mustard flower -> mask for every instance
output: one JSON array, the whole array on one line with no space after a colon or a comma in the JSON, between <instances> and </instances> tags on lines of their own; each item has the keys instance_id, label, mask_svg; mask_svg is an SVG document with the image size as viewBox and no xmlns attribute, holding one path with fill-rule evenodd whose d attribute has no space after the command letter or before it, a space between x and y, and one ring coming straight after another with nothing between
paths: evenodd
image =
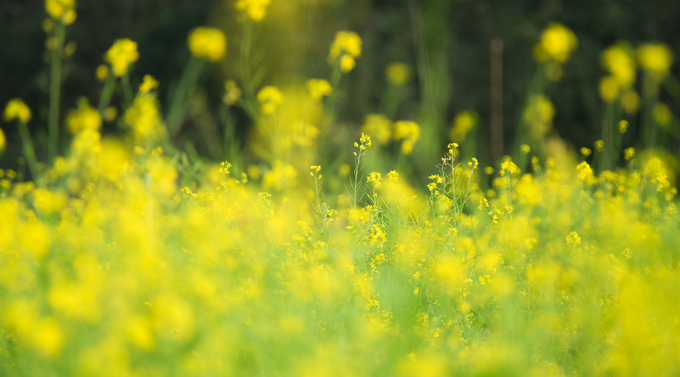
<instances>
[{"instance_id":1,"label":"mustard flower","mask_svg":"<svg viewBox=\"0 0 680 377\"><path fill-rule=\"evenodd\" d=\"M98 80L100 81L104 81L109 75L109 69L107 65L103 64L102 64L97 67L97 68L95 73Z\"/></svg>"},{"instance_id":2,"label":"mustard flower","mask_svg":"<svg viewBox=\"0 0 680 377\"><path fill-rule=\"evenodd\" d=\"M224 83L224 87L226 92L223 99L224 103L228 105L232 105L236 103L241 97L242 93L240 89L234 80L228 80Z\"/></svg>"},{"instance_id":3,"label":"mustard flower","mask_svg":"<svg viewBox=\"0 0 680 377\"><path fill-rule=\"evenodd\" d=\"M259 22L263 20L266 15L266 9L269 4L271 0L238 0L235 5L235 8L240 11L245 15L255 22Z\"/></svg>"},{"instance_id":4,"label":"mustard flower","mask_svg":"<svg viewBox=\"0 0 680 377\"><path fill-rule=\"evenodd\" d=\"M257 95L257 99L261 106L260 112L266 115L274 113L278 107L285 103L285 99L281 92L274 86L267 86L260 90Z\"/></svg>"},{"instance_id":5,"label":"mustard flower","mask_svg":"<svg viewBox=\"0 0 680 377\"><path fill-rule=\"evenodd\" d=\"M631 147L631 148L624 149L624 159L627 161L631 159L635 156L635 149Z\"/></svg>"},{"instance_id":6,"label":"mustard flower","mask_svg":"<svg viewBox=\"0 0 680 377\"><path fill-rule=\"evenodd\" d=\"M332 94L333 90L330 84L327 80L317 79L311 79L307 81L307 87L310 93L311 98L315 101L321 100L324 96L328 96Z\"/></svg>"},{"instance_id":7,"label":"mustard flower","mask_svg":"<svg viewBox=\"0 0 680 377\"><path fill-rule=\"evenodd\" d=\"M452 128L449 135L451 140L463 143L468 133L476 126L478 119L478 114L473 111L462 111L457 114L454 119Z\"/></svg>"},{"instance_id":8,"label":"mustard flower","mask_svg":"<svg viewBox=\"0 0 680 377\"><path fill-rule=\"evenodd\" d=\"M125 111L123 118L126 124L131 127L135 136L142 139L152 136L157 135L163 127L162 119L158 107L158 102L154 94L149 93L139 95L135 98L131 106Z\"/></svg>"},{"instance_id":9,"label":"mustard flower","mask_svg":"<svg viewBox=\"0 0 680 377\"><path fill-rule=\"evenodd\" d=\"M415 143L419 140L420 136L420 128L418 124L414 122L410 121L399 121L394 124L394 131L393 136L395 140L403 140L401 148L402 152L407 155L412 153Z\"/></svg>"},{"instance_id":10,"label":"mustard flower","mask_svg":"<svg viewBox=\"0 0 680 377\"><path fill-rule=\"evenodd\" d=\"M347 73L351 71L356 64L355 59L361 56L362 43L361 39L355 32L339 31L336 35L331 47L328 59L329 64L334 65L339 59L342 72Z\"/></svg>"},{"instance_id":11,"label":"mustard flower","mask_svg":"<svg viewBox=\"0 0 680 377\"><path fill-rule=\"evenodd\" d=\"M66 123L71 133L75 134L83 130L93 130L95 131L100 129L102 124L102 119L98 111L94 108L90 106L86 98L81 98L78 103L78 108L70 110L66 118Z\"/></svg>"},{"instance_id":12,"label":"mustard flower","mask_svg":"<svg viewBox=\"0 0 680 377\"><path fill-rule=\"evenodd\" d=\"M4 133L1 128L0 131L0 152L2 152L5 150L6 146L6 138Z\"/></svg>"},{"instance_id":13,"label":"mustard flower","mask_svg":"<svg viewBox=\"0 0 680 377\"><path fill-rule=\"evenodd\" d=\"M667 105L660 102L655 104L652 110L652 115L656 123L662 126L668 126L672 119L672 113Z\"/></svg>"},{"instance_id":14,"label":"mustard flower","mask_svg":"<svg viewBox=\"0 0 680 377\"><path fill-rule=\"evenodd\" d=\"M154 76L149 75L145 75L143 79L143 81L139 88L139 92L143 94L148 93L153 90L158 88L159 86L159 82L152 77Z\"/></svg>"},{"instance_id":15,"label":"mustard flower","mask_svg":"<svg viewBox=\"0 0 680 377\"><path fill-rule=\"evenodd\" d=\"M28 123L31 118L31 112L29 107L20 99L11 99L8 103L5 109L4 117L7 122L17 119L24 123Z\"/></svg>"},{"instance_id":16,"label":"mustard flower","mask_svg":"<svg viewBox=\"0 0 680 377\"><path fill-rule=\"evenodd\" d=\"M618 125L618 126L620 133L624 133L627 131L629 124L629 122L625 120L621 120Z\"/></svg>"},{"instance_id":17,"label":"mustard flower","mask_svg":"<svg viewBox=\"0 0 680 377\"><path fill-rule=\"evenodd\" d=\"M624 42L620 42L615 45L608 48L601 54L601 62L603 67L612 74L613 79L615 79L619 87L626 89L631 88L635 82L636 76L636 64L633 51L630 45Z\"/></svg>"},{"instance_id":18,"label":"mustard flower","mask_svg":"<svg viewBox=\"0 0 680 377\"><path fill-rule=\"evenodd\" d=\"M606 76L601 78L599 84L599 90L601 98L606 102L610 103L616 100L619 96L620 88L620 84L615 76Z\"/></svg>"},{"instance_id":19,"label":"mustard flower","mask_svg":"<svg viewBox=\"0 0 680 377\"><path fill-rule=\"evenodd\" d=\"M571 54L578 46L578 39L572 31L563 25L556 23L550 23L546 29L542 32L540 42L535 46L534 53L536 60L540 62L546 62L550 60L563 64L568 60Z\"/></svg>"},{"instance_id":20,"label":"mustard flower","mask_svg":"<svg viewBox=\"0 0 680 377\"><path fill-rule=\"evenodd\" d=\"M385 145L389 143L392 137L392 123L386 116L379 114L370 114L366 116L364 124L361 131L367 134L373 135L377 142L381 145Z\"/></svg>"},{"instance_id":21,"label":"mustard flower","mask_svg":"<svg viewBox=\"0 0 680 377\"><path fill-rule=\"evenodd\" d=\"M137 49L137 43L129 39L118 39L107 52L105 58L111 65L114 75L118 77L124 76L127 72L130 65L139 59L139 55Z\"/></svg>"},{"instance_id":22,"label":"mustard flower","mask_svg":"<svg viewBox=\"0 0 680 377\"><path fill-rule=\"evenodd\" d=\"M68 25L74 22L77 15L75 10L76 2L75 0L45 0L45 9L48 14L55 20L62 20L64 24Z\"/></svg>"},{"instance_id":23,"label":"mustard flower","mask_svg":"<svg viewBox=\"0 0 680 377\"><path fill-rule=\"evenodd\" d=\"M673 62L674 58L672 50L667 45L659 43L646 43L639 46L637 50L637 58L640 65L644 70L652 74L652 76L660 80L664 78L668 73Z\"/></svg>"},{"instance_id":24,"label":"mustard flower","mask_svg":"<svg viewBox=\"0 0 680 377\"><path fill-rule=\"evenodd\" d=\"M404 63L398 62L394 62L387 66L386 70L386 74L387 82L392 85L396 86L400 86L404 84L409 80L410 72L408 65Z\"/></svg>"},{"instance_id":25,"label":"mustard flower","mask_svg":"<svg viewBox=\"0 0 680 377\"><path fill-rule=\"evenodd\" d=\"M216 62L220 60L225 56L226 52L227 41L226 37L222 31L216 28L202 27L198 27L192 31L188 38L188 44L190 52L196 57L204 58L212 62Z\"/></svg>"}]
</instances>

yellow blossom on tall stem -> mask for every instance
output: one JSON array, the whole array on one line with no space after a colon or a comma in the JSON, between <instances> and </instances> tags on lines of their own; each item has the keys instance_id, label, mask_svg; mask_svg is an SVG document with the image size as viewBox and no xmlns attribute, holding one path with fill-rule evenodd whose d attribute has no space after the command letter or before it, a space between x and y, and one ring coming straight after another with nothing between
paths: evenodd
<instances>
[{"instance_id":1,"label":"yellow blossom on tall stem","mask_svg":"<svg viewBox=\"0 0 680 377\"><path fill-rule=\"evenodd\" d=\"M211 62L216 62L220 60L225 56L226 52L227 41L226 37L222 31L216 28L204 27L198 27L192 31L188 38L188 47L193 56L200 58L204 58Z\"/></svg>"},{"instance_id":2,"label":"yellow blossom on tall stem","mask_svg":"<svg viewBox=\"0 0 680 377\"><path fill-rule=\"evenodd\" d=\"M266 9L270 2L270 0L238 0L235 5L235 8L240 11L249 18L255 22L259 22L263 20L266 15Z\"/></svg>"},{"instance_id":3,"label":"yellow blossom on tall stem","mask_svg":"<svg viewBox=\"0 0 680 377\"><path fill-rule=\"evenodd\" d=\"M137 43L129 39L118 39L106 53L106 59L111 65L114 75L118 77L124 76L128 71L129 66L140 58L137 49Z\"/></svg>"},{"instance_id":4,"label":"yellow blossom on tall stem","mask_svg":"<svg viewBox=\"0 0 680 377\"><path fill-rule=\"evenodd\" d=\"M578 46L578 40L574 33L568 28L561 24L557 23L550 23L546 29L542 32L540 42L536 45L534 50L535 58L540 62L544 62L552 60L563 65L568 60L571 54Z\"/></svg>"},{"instance_id":5,"label":"yellow blossom on tall stem","mask_svg":"<svg viewBox=\"0 0 680 377\"><path fill-rule=\"evenodd\" d=\"M29 107L20 99L12 99L7 103L4 114L4 119L8 122L12 121L16 119L24 123L28 123L31 118L31 112Z\"/></svg>"},{"instance_id":6,"label":"yellow blossom on tall stem","mask_svg":"<svg viewBox=\"0 0 680 377\"><path fill-rule=\"evenodd\" d=\"M351 71L354 67L356 58L360 57L362 48L362 42L357 33L346 31L338 31L336 35L331 47L328 59L329 64L334 65L339 59L342 72L347 73Z\"/></svg>"},{"instance_id":7,"label":"yellow blossom on tall stem","mask_svg":"<svg viewBox=\"0 0 680 377\"><path fill-rule=\"evenodd\" d=\"M652 74L652 76L658 80L662 80L667 75L674 60L673 52L667 45L660 43L644 43L637 48L637 58L640 65L644 70Z\"/></svg>"},{"instance_id":8,"label":"yellow blossom on tall stem","mask_svg":"<svg viewBox=\"0 0 680 377\"><path fill-rule=\"evenodd\" d=\"M394 62L387 66L385 73L387 81L390 85L399 86L404 85L409 79L410 75L410 71L408 65L404 63L398 62Z\"/></svg>"},{"instance_id":9,"label":"yellow blossom on tall stem","mask_svg":"<svg viewBox=\"0 0 680 377\"><path fill-rule=\"evenodd\" d=\"M257 99L261 106L260 112L266 115L274 113L279 106L285 103L285 99L282 93L274 86L267 86L260 90L257 95Z\"/></svg>"},{"instance_id":10,"label":"yellow blossom on tall stem","mask_svg":"<svg viewBox=\"0 0 680 377\"><path fill-rule=\"evenodd\" d=\"M69 25L75 21L77 15L75 10L76 4L76 0L45 0L45 9L52 19L57 20L61 20L64 24Z\"/></svg>"},{"instance_id":11,"label":"yellow blossom on tall stem","mask_svg":"<svg viewBox=\"0 0 680 377\"><path fill-rule=\"evenodd\" d=\"M324 96L328 96L334 91L330 84L327 80L315 79L311 79L307 81L307 87L310 93L311 98L315 101L320 101Z\"/></svg>"}]
</instances>

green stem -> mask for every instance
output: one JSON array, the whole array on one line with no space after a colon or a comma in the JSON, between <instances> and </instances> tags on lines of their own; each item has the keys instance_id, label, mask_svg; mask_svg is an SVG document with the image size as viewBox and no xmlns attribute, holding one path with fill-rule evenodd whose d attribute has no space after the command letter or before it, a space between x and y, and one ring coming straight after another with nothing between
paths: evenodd
<instances>
[{"instance_id":1,"label":"green stem","mask_svg":"<svg viewBox=\"0 0 680 377\"><path fill-rule=\"evenodd\" d=\"M133 101L133 96L132 89L129 82L129 71L124 74L125 75L121 77L122 86L124 94L125 104L124 103L124 108L130 107Z\"/></svg>"},{"instance_id":2,"label":"green stem","mask_svg":"<svg viewBox=\"0 0 680 377\"><path fill-rule=\"evenodd\" d=\"M29 132L27 124L19 119L18 123L18 127L23 146L24 152L32 177L34 181L37 179L35 168L37 161L33 142Z\"/></svg>"},{"instance_id":3,"label":"green stem","mask_svg":"<svg viewBox=\"0 0 680 377\"><path fill-rule=\"evenodd\" d=\"M48 132L49 136L48 145L48 160L51 161L58 155L59 133L59 116L60 96L62 55L64 42L65 30L64 24L59 19L55 23L55 37L57 41L57 46L53 52L51 64L50 99L48 122Z\"/></svg>"},{"instance_id":4,"label":"green stem","mask_svg":"<svg viewBox=\"0 0 680 377\"><path fill-rule=\"evenodd\" d=\"M239 61L241 73L241 78L244 90L244 94L246 98L250 99L254 98L254 88L252 87L250 66L252 41L253 37L253 31L251 19L246 19L243 24L243 34L240 49L240 61Z\"/></svg>"},{"instance_id":5,"label":"green stem","mask_svg":"<svg viewBox=\"0 0 680 377\"><path fill-rule=\"evenodd\" d=\"M231 112L229 105L223 104L222 107L222 121L224 125L224 131L223 146L224 156L235 166L234 171L242 171L238 158L237 147L238 149L238 141L236 138L236 127L235 120Z\"/></svg>"},{"instance_id":6,"label":"green stem","mask_svg":"<svg viewBox=\"0 0 680 377\"><path fill-rule=\"evenodd\" d=\"M115 90L116 79L113 74L109 74L106 80L98 106L97 111L103 116L104 112L109 105L112 97Z\"/></svg>"},{"instance_id":7,"label":"green stem","mask_svg":"<svg viewBox=\"0 0 680 377\"><path fill-rule=\"evenodd\" d=\"M172 100L171 105L168 111L167 120L168 135L172 138L176 136L180 129L181 124L188 109L189 103L189 96L196 86L201 73L205 64L205 60L198 58L192 56L183 73Z\"/></svg>"}]
</instances>

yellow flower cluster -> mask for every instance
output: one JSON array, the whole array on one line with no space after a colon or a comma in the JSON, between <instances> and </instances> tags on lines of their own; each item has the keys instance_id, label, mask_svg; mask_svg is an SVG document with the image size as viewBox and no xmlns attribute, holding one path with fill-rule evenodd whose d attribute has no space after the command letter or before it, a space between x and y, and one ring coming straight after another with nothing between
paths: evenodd
<instances>
[{"instance_id":1,"label":"yellow flower cluster","mask_svg":"<svg viewBox=\"0 0 680 377\"><path fill-rule=\"evenodd\" d=\"M223 100L225 104L230 105L234 105L242 97L242 93L240 89L234 80L228 80L224 82L225 94Z\"/></svg>"},{"instance_id":2,"label":"yellow flower cluster","mask_svg":"<svg viewBox=\"0 0 680 377\"><path fill-rule=\"evenodd\" d=\"M346 73L351 71L356 65L356 58L360 57L362 50L362 42L359 36L355 32L343 31L338 31L336 35L331 47L328 59L329 64L334 65L339 61L341 70Z\"/></svg>"},{"instance_id":3,"label":"yellow flower cluster","mask_svg":"<svg viewBox=\"0 0 680 377\"><path fill-rule=\"evenodd\" d=\"M261 113L266 115L274 113L277 109L277 108L285 103L285 99L282 93L274 86L268 86L263 88L259 91L257 95L257 99L261 106L260 109Z\"/></svg>"},{"instance_id":4,"label":"yellow flower cluster","mask_svg":"<svg viewBox=\"0 0 680 377\"><path fill-rule=\"evenodd\" d=\"M20 99L11 99L7 104L4 113L4 117L5 121L9 122L15 120L25 123L29 122L31 118L31 112L29 107Z\"/></svg>"},{"instance_id":5,"label":"yellow flower cluster","mask_svg":"<svg viewBox=\"0 0 680 377\"><path fill-rule=\"evenodd\" d=\"M159 86L159 82L152 77L154 76L149 75L145 75L143 78L143 82L141 83L139 87L139 91L141 94L145 94L150 92L153 90L157 89Z\"/></svg>"},{"instance_id":6,"label":"yellow flower cluster","mask_svg":"<svg viewBox=\"0 0 680 377\"><path fill-rule=\"evenodd\" d=\"M410 70L407 64L399 62L394 62L387 66L385 73L386 77L388 83L395 86L401 86L408 82L410 75Z\"/></svg>"},{"instance_id":7,"label":"yellow flower cluster","mask_svg":"<svg viewBox=\"0 0 680 377\"><path fill-rule=\"evenodd\" d=\"M478 121L478 114L473 111L463 111L456 114L453 123L449 136L451 140L460 143L464 142L466 137L470 131L474 129Z\"/></svg>"},{"instance_id":8,"label":"yellow flower cluster","mask_svg":"<svg viewBox=\"0 0 680 377\"><path fill-rule=\"evenodd\" d=\"M78 103L78 108L69 111L66 118L66 123L69 130L73 135L83 130L92 130L96 131L100 129L102 124L102 119L98 111L90 106L86 98L81 98Z\"/></svg>"},{"instance_id":9,"label":"yellow flower cluster","mask_svg":"<svg viewBox=\"0 0 680 377\"><path fill-rule=\"evenodd\" d=\"M141 93L135 98L131 106L125 112L123 116L124 121L132 130L135 136L141 140L145 140L151 137L159 137L164 127L162 118L158 108L158 101L156 97L153 93Z\"/></svg>"},{"instance_id":10,"label":"yellow flower cluster","mask_svg":"<svg viewBox=\"0 0 680 377\"><path fill-rule=\"evenodd\" d=\"M537 139L542 139L552 126L552 122L555 112L552 102L544 95L541 94L530 97L528 106L525 110L523 116L523 120L529 125L532 138Z\"/></svg>"},{"instance_id":11,"label":"yellow flower cluster","mask_svg":"<svg viewBox=\"0 0 680 377\"><path fill-rule=\"evenodd\" d=\"M240 11L245 15L255 22L259 22L263 20L266 15L266 9L269 4L272 0L238 0L235 5L235 8Z\"/></svg>"},{"instance_id":12,"label":"yellow flower cluster","mask_svg":"<svg viewBox=\"0 0 680 377\"><path fill-rule=\"evenodd\" d=\"M317 79L311 79L307 81L307 87L309 91L311 98L315 101L319 101L325 96L329 96L334 91L330 84L327 80Z\"/></svg>"},{"instance_id":13,"label":"yellow flower cluster","mask_svg":"<svg viewBox=\"0 0 680 377\"><path fill-rule=\"evenodd\" d=\"M399 121L394 124L394 131L393 136L394 140L402 140L401 151L405 154L411 154L416 143L420 137L420 128L417 123L410 121Z\"/></svg>"},{"instance_id":14,"label":"yellow flower cluster","mask_svg":"<svg viewBox=\"0 0 680 377\"><path fill-rule=\"evenodd\" d=\"M674 60L674 56L672 51L669 46L661 43L644 43L638 47L636 54L641 68L648 72L657 80L663 80L667 75Z\"/></svg>"},{"instance_id":15,"label":"yellow flower cluster","mask_svg":"<svg viewBox=\"0 0 680 377\"><path fill-rule=\"evenodd\" d=\"M222 59L226 53L227 41L226 37L222 31L216 28L204 27L198 27L191 32L188 38L188 47L193 56L200 58L204 58L211 62L216 62Z\"/></svg>"},{"instance_id":16,"label":"yellow flower cluster","mask_svg":"<svg viewBox=\"0 0 680 377\"><path fill-rule=\"evenodd\" d=\"M129 39L117 39L105 55L105 60L110 63L115 76L121 77L127 74L129 66L140 58L137 49L137 43Z\"/></svg>"},{"instance_id":17,"label":"yellow flower cluster","mask_svg":"<svg viewBox=\"0 0 680 377\"><path fill-rule=\"evenodd\" d=\"M546 29L542 32L540 42L534 47L534 56L538 62L542 62L553 61L562 64L566 63L572 52L576 50L578 46L578 39L572 31L563 25L558 23L550 23Z\"/></svg>"},{"instance_id":18,"label":"yellow flower cluster","mask_svg":"<svg viewBox=\"0 0 680 377\"><path fill-rule=\"evenodd\" d=\"M56 20L60 20L67 25L72 24L76 20L77 14L75 10L76 4L76 0L45 0L45 9L52 19Z\"/></svg>"},{"instance_id":19,"label":"yellow flower cluster","mask_svg":"<svg viewBox=\"0 0 680 377\"><path fill-rule=\"evenodd\" d=\"M373 138L381 145L387 145L392 139L392 132L393 124L386 116L379 114L370 114L365 117L364 124L361 131L366 134L373 135Z\"/></svg>"}]
</instances>

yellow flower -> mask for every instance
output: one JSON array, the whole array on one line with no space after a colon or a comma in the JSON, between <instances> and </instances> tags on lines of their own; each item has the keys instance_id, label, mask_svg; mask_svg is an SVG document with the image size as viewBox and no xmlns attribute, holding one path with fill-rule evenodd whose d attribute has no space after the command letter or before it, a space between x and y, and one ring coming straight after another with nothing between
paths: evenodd
<instances>
[{"instance_id":1,"label":"yellow flower","mask_svg":"<svg viewBox=\"0 0 680 377\"><path fill-rule=\"evenodd\" d=\"M362 132L368 134L373 135L379 144L384 145L388 144L392 136L392 122L388 118L383 115L379 114L370 114L366 116L364 124L362 128Z\"/></svg>"},{"instance_id":2,"label":"yellow flower","mask_svg":"<svg viewBox=\"0 0 680 377\"><path fill-rule=\"evenodd\" d=\"M227 39L223 32L219 29L206 27L198 27L192 31L188 38L188 43L189 49L194 56L201 58L205 58L212 62L217 62L225 56L226 52Z\"/></svg>"},{"instance_id":3,"label":"yellow flower","mask_svg":"<svg viewBox=\"0 0 680 377\"><path fill-rule=\"evenodd\" d=\"M0 131L0 152L2 152L5 150L6 144L6 138L4 133L1 128Z\"/></svg>"},{"instance_id":4,"label":"yellow flower","mask_svg":"<svg viewBox=\"0 0 680 377\"><path fill-rule=\"evenodd\" d=\"M402 152L407 155L412 153L413 148L415 144L419 139L420 135L420 128L417 123L410 121L399 121L394 124L394 131L393 136L395 140L403 140L401 148Z\"/></svg>"},{"instance_id":5,"label":"yellow flower","mask_svg":"<svg viewBox=\"0 0 680 377\"><path fill-rule=\"evenodd\" d=\"M667 74L673 62L674 58L672 50L667 45L659 43L646 43L639 46L637 50L637 56L640 66L646 71L652 74L656 79L663 79Z\"/></svg>"},{"instance_id":6,"label":"yellow flower","mask_svg":"<svg viewBox=\"0 0 680 377\"><path fill-rule=\"evenodd\" d=\"M103 81L108 77L109 73L109 67L104 64L102 64L97 67L96 72L97 79L100 81Z\"/></svg>"},{"instance_id":7,"label":"yellow flower","mask_svg":"<svg viewBox=\"0 0 680 377\"><path fill-rule=\"evenodd\" d=\"M621 120L618 125L620 133L625 133L627 130L629 125L628 121L624 120Z\"/></svg>"},{"instance_id":8,"label":"yellow flower","mask_svg":"<svg viewBox=\"0 0 680 377\"><path fill-rule=\"evenodd\" d=\"M240 89L234 80L228 80L224 83L224 87L226 92L223 99L224 103L231 106L237 102L241 97L242 93Z\"/></svg>"},{"instance_id":9,"label":"yellow flower","mask_svg":"<svg viewBox=\"0 0 680 377\"><path fill-rule=\"evenodd\" d=\"M602 140L598 140L594 142L594 146L595 148L598 152L602 152L604 148L604 141Z\"/></svg>"},{"instance_id":10,"label":"yellow flower","mask_svg":"<svg viewBox=\"0 0 680 377\"><path fill-rule=\"evenodd\" d=\"M279 106L285 103L285 99L281 92L274 86L267 86L260 90L257 95L257 99L261 106L260 111L265 115L274 113Z\"/></svg>"},{"instance_id":11,"label":"yellow flower","mask_svg":"<svg viewBox=\"0 0 680 377\"><path fill-rule=\"evenodd\" d=\"M462 111L457 114L453 122L453 125L449 135L451 140L458 142L464 142L467 135L476 125L478 120L478 114L473 111Z\"/></svg>"},{"instance_id":12,"label":"yellow flower","mask_svg":"<svg viewBox=\"0 0 680 377\"><path fill-rule=\"evenodd\" d=\"M398 62L394 62L387 66L386 71L386 77L389 84L397 86L400 86L404 84L408 81L410 74L409 67L404 63Z\"/></svg>"},{"instance_id":13,"label":"yellow flower","mask_svg":"<svg viewBox=\"0 0 680 377\"><path fill-rule=\"evenodd\" d=\"M526 154L530 153L531 149L529 145L525 144L522 144L520 148L520 149L522 153Z\"/></svg>"},{"instance_id":14,"label":"yellow flower","mask_svg":"<svg viewBox=\"0 0 680 377\"><path fill-rule=\"evenodd\" d=\"M235 8L240 11L246 15L251 19L256 22L260 21L265 17L266 13L266 8L269 4L271 0L238 0L235 5Z\"/></svg>"},{"instance_id":15,"label":"yellow flower","mask_svg":"<svg viewBox=\"0 0 680 377\"><path fill-rule=\"evenodd\" d=\"M139 88L139 92L143 94L147 93L159 87L159 82L156 80L150 75L145 75L143 79L143 81Z\"/></svg>"},{"instance_id":16,"label":"yellow flower","mask_svg":"<svg viewBox=\"0 0 680 377\"><path fill-rule=\"evenodd\" d=\"M83 130L91 130L95 131L100 129L102 124L102 118L96 109L90 106L87 99L83 97L79 100L77 109L70 110L66 118L66 122L70 132L75 134Z\"/></svg>"},{"instance_id":17,"label":"yellow flower","mask_svg":"<svg viewBox=\"0 0 680 377\"><path fill-rule=\"evenodd\" d=\"M635 149L631 147L624 150L624 159L628 161L628 160L632 159L635 155Z\"/></svg>"},{"instance_id":18,"label":"yellow flower","mask_svg":"<svg viewBox=\"0 0 680 377\"><path fill-rule=\"evenodd\" d=\"M620 89L618 81L615 76L607 76L600 79L599 87L600 95L603 100L607 102L611 102L615 101L618 97Z\"/></svg>"},{"instance_id":19,"label":"yellow flower","mask_svg":"<svg viewBox=\"0 0 680 377\"><path fill-rule=\"evenodd\" d=\"M653 117L657 124L661 126L666 126L670 124L672 118L672 114L669 108L666 104L660 102L655 104L653 108L652 113Z\"/></svg>"},{"instance_id":20,"label":"yellow flower","mask_svg":"<svg viewBox=\"0 0 680 377\"><path fill-rule=\"evenodd\" d=\"M123 119L132 129L136 137L141 139L158 134L162 128L163 124L158 108L158 102L154 94L149 93L139 95L135 98L132 105L125 112Z\"/></svg>"},{"instance_id":21,"label":"yellow flower","mask_svg":"<svg viewBox=\"0 0 680 377\"><path fill-rule=\"evenodd\" d=\"M534 50L534 54L537 61L544 62L551 60L561 63L565 63L569 58L570 54L578 47L578 40L572 31L559 23L550 23L546 29L542 32L540 42L536 46Z\"/></svg>"},{"instance_id":22,"label":"yellow flower","mask_svg":"<svg viewBox=\"0 0 680 377\"><path fill-rule=\"evenodd\" d=\"M118 77L124 76L127 72L130 65L139 59L139 55L137 51L137 43L129 39L118 39L106 53L106 59L111 65L114 75Z\"/></svg>"},{"instance_id":23,"label":"yellow flower","mask_svg":"<svg viewBox=\"0 0 680 377\"><path fill-rule=\"evenodd\" d=\"M20 99L11 99L8 103L5 109L4 117L7 122L17 119L24 123L28 123L31 118L31 112L28 106Z\"/></svg>"},{"instance_id":24,"label":"yellow flower","mask_svg":"<svg viewBox=\"0 0 680 377\"><path fill-rule=\"evenodd\" d=\"M331 47L328 59L329 64L334 65L340 58L341 70L346 73L352 70L355 65L355 58L360 57L362 48L362 42L359 36L355 32L339 31L336 35Z\"/></svg>"},{"instance_id":25,"label":"yellow flower","mask_svg":"<svg viewBox=\"0 0 680 377\"><path fill-rule=\"evenodd\" d=\"M635 90L626 90L621 96L621 104L625 112L629 114L634 114L639 110L640 104L640 98L638 94Z\"/></svg>"},{"instance_id":26,"label":"yellow flower","mask_svg":"<svg viewBox=\"0 0 680 377\"><path fill-rule=\"evenodd\" d=\"M307 87L310 93L311 98L315 101L319 101L325 96L329 96L333 91L333 90L330 84L327 80L315 79L311 79L307 81Z\"/></svg>"},{"instance_id":27,"label":"yellow flower","mask_svg":"<svg viewBox=\"0 0 680 377\"><path fill-rule=\"evenodd\" d=\"M601 62L603 67L612 74L613 77L621 88L628 89L632 87L635 82L636 76L636 64L631 46L624 42L620 42L615 45L610 47L603 52L601 56Z\"/></svg>"},{"instance_id":28,"label":"yellow flower","mask_svg":"<svg viewBox=\"0 0 680 377\"><path fill-rule=\"evenodd\" d=\"M555 110L553 104L545 95L540 94L532 96L529 100L529 105L525 110L523 115L524 121L529 123L532 137L539 139L541 138L548 132L552 125L552 120L555 114Z\"/></svg>"},{"instance_id":29,"label":"yellow flower","mask_svg":"<svg viewBox=\"0 0 680 377\"><path fill-rule=\"evenodd\" d=\"M587 157L591 155L592 154L592 150L586 147L582 147L580 150L581 154L585 157Z\"/></svg>"},{"instance_id":30,"label":"yellow flower","mask_svg":"<svg viewBox=\"0 0 680 377\"><path fill-rule=\"evenodd\" d=\"M64 23L68 25L75 21L76 15L75 11L76 1L74 0L45 0L45 9L48 14L55 20L61 19Z\"/></svg>"}]
</instances>

